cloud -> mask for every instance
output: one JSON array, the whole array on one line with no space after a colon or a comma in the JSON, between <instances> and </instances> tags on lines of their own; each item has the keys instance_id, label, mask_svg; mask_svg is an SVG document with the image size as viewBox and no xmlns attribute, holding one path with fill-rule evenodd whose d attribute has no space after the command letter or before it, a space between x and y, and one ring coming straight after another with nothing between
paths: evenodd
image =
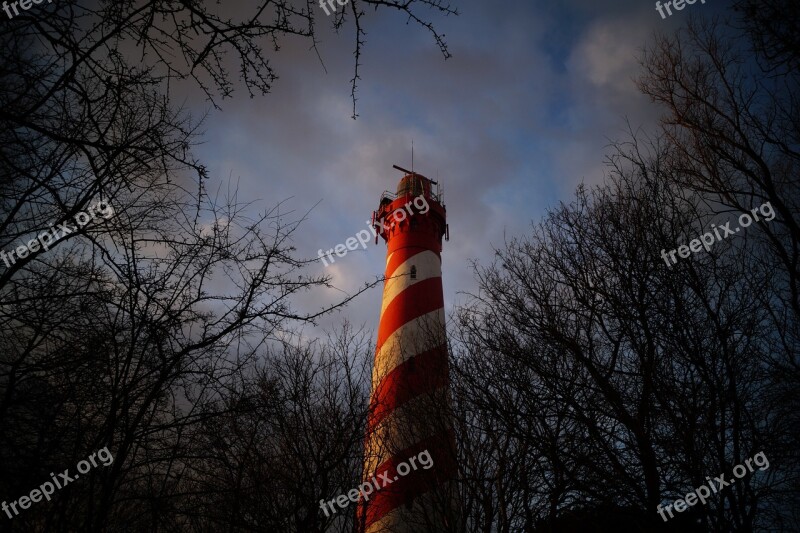
<instances>
[{"instance_id":1,"label":"cloud","mask_svg":"<svg viewBox=\"0 0 800 533\"><path fill-rule=\"evenodd\" d=\"M592 84L594 89L603 91L605 96L624 97L637 96L638 92L632 80L637 76L640 70L637 57L643 44L647 38L647 26L635 18L598 21L591 25L580 42L576 46L570 58L570 70L582 79Z\"/></svg>"},{"instance_id":2,"label":"cloud","mask_svg":"<svg viewBox=\"0 0 800 533\"><path fill-rule=\"evenodd\" d=\"M433 19L446 38L454 57L445 62L429 34L388 10L371 11L367 19L367 44L363 51L357 121L351 120L350 79L353 75L351 26L337 35L324 29L317 46L326 68L303 39L286 39L273 65L280 76L270 96L247 99L241 91L208 119L203 156L214 176L240 178L241 197L261 200L260 209L291 197L285 206L299 216L319 202L294 238L299 254L314 259L319 248L327 250L364 227L384 188L393 191L400 176L390 165L411 166L410 140L415 144L415 170L443 182L452 238L443 251L445 298L450 306L459 291L475 291L469 260L492 261L492 246L502 246L504 239L528 231L530 220L539 220L548 207L570 199L578 182L598 183L603 177L603 161L609 139L621 137L627 116L634 126L655 124L658 112L636 91L632 78L638 73L637 52L663 22L640 3L627 2L602 7L596 2L570 0L566 4L512 3L503 8L478 0L469 0L458 6L462 16ZM338 290L297 299L298 306L311 311L351 293L383 272L385 248L382 243L337 259L336 265L310 270L332 274ZM381 294L376 287L343 313L354 323L376 328ZM342 321L342 315L333 315L328 323Z\"/></svg>"}]
</instances>

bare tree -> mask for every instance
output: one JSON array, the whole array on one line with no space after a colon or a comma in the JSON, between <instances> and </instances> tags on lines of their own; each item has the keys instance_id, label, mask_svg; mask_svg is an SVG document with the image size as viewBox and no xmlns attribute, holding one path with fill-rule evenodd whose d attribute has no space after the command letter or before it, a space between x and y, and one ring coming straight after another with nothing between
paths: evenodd
<instances>
[{"instance_id":1,"label":"bare tree","mask_svg":"<svg viewBox=\"0 0 800 533\"><path fill-rule=\"evenodd\" d=\"M648 152L637 140L616 146L607 183L589 192L579 188L575 202L556 209L526 238L514 239L498 252L496 264L476 270L481 289L459 315L466 359L461 368L469 404L487 413L482 430L498 455L512 448L524 451L525 457L513 457L514 480L526 479L526 486L514 485L505 502L522 496L526 503L510 518L499 513L489 519L503 530L564 530L591 523L608 530L622 527L654 530L663 524L656 506L677 498L705 483L705 476L725 472L757 452L780 443L784 434L772 434L765 423L772 410L769 373L761 367L771 337L764 308L749 308L751 292L769 281L758 268L750 269L747 246L720 242L710 251L667 267L661 253L702 234L713 219L701 197L683 189L676 178L679 165L669 144L657 141ZM708 530L752 529L756 524L773 523L771 515L758 513L763 498L781 502L770 472L745 480L737 489L723 490L719 499L674 518L667 527ZM503 493L483 493L485 498L499 498ZM512 439L513 445L497 438L498 433Z\"/></svg>"},{"instance_id":2,"label":"bare tree","mask_svg":"<svg viewBox=\"0 0 800 533\"><path fill-rule=\"evenodd\" d=\"M644 73L640 82L640 88L664 109L663 129L680 155L680 183L702 195L715 213L743 214L768 202L778 215L771 222L755 225L747 231L750 270L759 272L764 282L754 285L751 307L759 309L773 334L762 340L760 368L770 374L770 412L761 422L774 437L772 456L787 465L786 491L796 493L800 487L791 475L797 462L798 433L787 429L798 425L800 374L800 193L796 174L800 165L800 133L797 116L800 81L797 68L800 55L795 28L800 24L800 10L795 2L784 0L753 1L741 0L734 3L736 15L731 24L697 22L675 35L660 37L642 58ZM776 521L784 520L788 509L773 508Z\"/></svg>"},{"instance_id":3,"label":"bare tree","mask_svg":"<svg viewBox=\"0 0 800 533\"><path fill-rule=\"evenodd\" d=\"M192 152L201 122L173 103L171 93L179 79L198 84L213 104L230 96L239 83L251 94L268 92L276 77L265 49L277 54L282 37L299 36L315 44L315 3L264 0L240 13L205 1L62 2L19 14L3 26L0 85L0 250L18 249L0 268L0 456L0 496L11 502L105 445L116 458L111 466L94 469L53 497L53 501L26 510L9 522L11 528L59 531L196 527L200 530L221 522L234 529L242 517L200 514L189 517L183 492L199 431L249 413L258 389L269 399L269 381L258 381L259 360L271 344L281 344L292 329L348 302L352 296L318 311L302 312L292 308L295 294L331 286L328 277L304 274L308 261L297 257L291 238L303 218L279 204L253 215L254 206L238 200L235 189L227 195L209 193L210 175ZM455 12L437 1L377 2L353 1L357 52L363 44L363 6L390 7L418 21L445 51L443 40L418 12L420 7ZM101 200L113 213L78 226L77 219ZM51 224L65 228L46 246L19 247L50 230ZM282 503L273 509L274 517L297 508ZM238 83L224 54L238 61ZM316 520L311 514L294 522L299 529ZM223 462L226 451L217 446L207 451ZM241 466L253 459L241 448ZM245 390L246 403L234 393Z\"/></svg>"},{"instance_id":4,"label":"bare tree","mask_svg":"<svg viewBox=\"0 0 800 533\"><path fill-rule=\"evenodd\" d=\"M269 531L350 532L353 526L353 508L335 512L322 510L320 502L346 493L359 483L363 442L363 431L366 418L371 338L368 332L354 330L346 324L323 345L287 341L260 366L257 379L230 388L225 404L237 405L222 416L210 417L196 428L174 497L181 515L198 530L216 530L229 527L246 531Z\"/></svg>"},{"instance_id":5,"label":"bare tree","mask_svg":"<svg viewBox=\"0 0 800 533\"><path fill-rule=\"evenodd\" d=\"M779 67L797 61L799 51L789 36L800 21L800 14L795 2L779 0L765 3L748 1L736 3L748 14L758 10L756 19L744 18L748 34L731 34L717 23L695 23L672 37L662 36L642 57L644 72L639 84L643 92L665 108L662 127L680 154L682 183L716 201L724 208L744 213L764 202L769 201L779 215L774 222L759 229L787 278L781 297L797 316L800 311L800 220L800 192L796 178L800 155L800 135L797 119L799 76L797 69ZM752 59L758 60L762 70L753 70ZM756 57L749 52L756 49Z\"/></svg>"}]
</instances>

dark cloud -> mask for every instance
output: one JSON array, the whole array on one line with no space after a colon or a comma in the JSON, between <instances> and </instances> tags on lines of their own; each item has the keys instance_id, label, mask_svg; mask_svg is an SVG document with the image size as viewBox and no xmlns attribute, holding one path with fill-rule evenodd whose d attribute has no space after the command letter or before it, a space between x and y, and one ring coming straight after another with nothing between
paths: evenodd
<instances>
[{"instance_id":1,"label":"dark cloud","mask_svg":"<svg viewBox=\"0 0 800 533\"><path fill-rule=\"evenodd\" d=\"M280 77L270 95L249 99L243 90L208 117L202 155L216 176L239 178L243 197L272 204L292 196L287 206L303 213L321 200L296 238L299 251L312 258L320 248L330 249L363 228L384 189L394 189L401 174L391 169L392 163L411 166L411 139L415 147L415 169L444 183L452 238L443 252L446 299L451 304L457 291L470 291L474 286L467 259L492 260L492 245L501 246L504 236L526 232L531 220L538 220L549 206L569 198L578 182L597 183L602 177L607 139L622 137L626 116L634 126L653 127L659 111L638 94L632 80L638 73L637 55L655 31L668 31L681 20L662 21L648 2L605 2L570 0L557 6L517 1L498 4L476 0L459 3L460 17L432 17L439 30L445 34L453 57L445 62L428 32L387 11L369 12L358 99L358 120L352 121L349 80L353 74L353 28L347 24L338 35L325 28L317 46L325 67L304 39L287 39L274 64ZM383 272L384 244L348 254L326 269L341 290L350 292ZM381 291L376 288L345 312L352 321L376 327ZM324 301L317 295L300 302L315 309ZM329 20L320 12L317 24L326 24ZM326 296L330 302L341 295L333 292Z\"/></svg>"}]
</instances>

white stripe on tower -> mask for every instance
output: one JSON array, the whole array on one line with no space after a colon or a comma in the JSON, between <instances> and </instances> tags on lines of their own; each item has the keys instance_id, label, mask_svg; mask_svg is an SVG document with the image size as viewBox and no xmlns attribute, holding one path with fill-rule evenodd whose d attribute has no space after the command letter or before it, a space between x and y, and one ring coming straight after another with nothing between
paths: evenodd
<instances>
[{"instance_id":1,"label":"white stripe on tower","mask_svg":"<svg viewBox=\"0 0 800 533\"><path fill-rule=\"evenodd\" d=\"M386 306L400 293L413 284L435 277L441 277L441 260L439 255L432 251L427 250L420 252L408 259L394 270L392 276L386 279L383 292L381 314L385 311ZM410 279L411 266L416 266L416 279Z\"/></svg>"}]
</instances>

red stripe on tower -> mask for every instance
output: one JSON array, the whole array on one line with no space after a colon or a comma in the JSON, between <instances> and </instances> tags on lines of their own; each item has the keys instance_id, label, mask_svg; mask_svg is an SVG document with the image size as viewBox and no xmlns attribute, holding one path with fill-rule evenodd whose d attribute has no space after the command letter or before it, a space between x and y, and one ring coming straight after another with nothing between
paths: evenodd
<instances>
[{"instance_id":1,"label":"red stripe on tower","mask_svg":"<svg viewBox=\"0 0 800 533\"><path fill-rule=\"evenodd\" d=\"M446 212L438 183L416 173L396 167L406 173L399 183L396 194L384 192L374 219L377 230L388 245L382 306L373 373L369 418L365 441L364 480L377 478L391 481L359 502L357 517L359 533L438 531L453 530L455 516L450 492L456 471L454 439L450 414L449 379L441 268L442 237L447 235ZM432 464L422 463L419 454L427 452ZM410 467L398 468L404 462Z\"/></svg>"}]
</instances>

